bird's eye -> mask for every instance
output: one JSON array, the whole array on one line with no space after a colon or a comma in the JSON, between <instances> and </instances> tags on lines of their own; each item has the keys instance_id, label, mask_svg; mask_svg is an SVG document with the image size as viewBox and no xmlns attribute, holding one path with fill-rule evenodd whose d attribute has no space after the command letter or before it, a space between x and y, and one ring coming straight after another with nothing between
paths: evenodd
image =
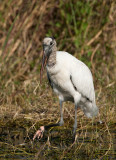
<instances>
[{"instance_id":1,"label":"bird's eye","mask_svg":"<svg viewBox=\"0 0 116 160\"><path fill-rule=\"evenodd\" d=\"M50 45L54 44L52 43L54 42L50 42Z\"/></svg>"}]
</instances>

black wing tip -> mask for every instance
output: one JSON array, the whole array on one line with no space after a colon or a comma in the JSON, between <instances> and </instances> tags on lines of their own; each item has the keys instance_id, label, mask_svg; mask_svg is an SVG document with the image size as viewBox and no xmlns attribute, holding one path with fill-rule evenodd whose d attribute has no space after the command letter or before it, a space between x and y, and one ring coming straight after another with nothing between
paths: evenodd
<instances>
[{"instance_id":1,"label":"black wing tip","mask_svg":"<svg viewBox=\"0 0 116 160\"><path fill-rule=\"evenodd\" d=\"M72 76L70 74L70 79L75 90L77 91L77 89L72 80Z\"/></svg>"}]
</instances>

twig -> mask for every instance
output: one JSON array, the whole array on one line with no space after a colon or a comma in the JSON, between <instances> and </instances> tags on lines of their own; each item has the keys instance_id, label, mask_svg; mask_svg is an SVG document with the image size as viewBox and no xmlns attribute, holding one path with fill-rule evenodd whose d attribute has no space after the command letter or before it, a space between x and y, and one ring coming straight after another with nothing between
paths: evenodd
<instances>
[{"instance_id":1,"label":"twig","mask_svg":"<svg viewBox=\"0 0 116 160\"><path fill-rule=\"evenodd\" d=\"M102 29L90 40L87 44L87 46L91 45L101 34L103 29Z\"/></svg>"},{"instance_id":2,"label":"twig","mask_svg":"<svg viewBox=\"0 0 116 160\"><path fill-rule=\"evenodd\" d=\"M46 143L42 145L38 152L36 154L34 160L38 160L38 157L43 149L44 149L48 142L46 142Z\"/></svg>"},{"instance_id":3,"label":"twig","mask_svg":"<svg viewBox=\"0 0 116 160\"><path fill-rule=\"evenodd\" d=\"M91 56L91 61L93 72L94 70L94 68L93 59L96 52L99 48L100 46L100 44L98 44L94 50Z\"/></svg>"}]
</instances>

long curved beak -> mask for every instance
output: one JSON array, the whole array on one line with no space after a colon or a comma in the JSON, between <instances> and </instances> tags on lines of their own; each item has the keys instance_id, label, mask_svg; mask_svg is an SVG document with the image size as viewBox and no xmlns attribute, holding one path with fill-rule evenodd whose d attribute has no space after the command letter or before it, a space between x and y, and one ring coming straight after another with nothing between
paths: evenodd
<instances>
[{"instance_id":1,"label":"long curved beak","mask_svg":"<svg viewBox=\"0 0 116 160\"><path fill-rule=\"evenodd\" d=\"M43 72L47 62L48 59L47 55L46 57L43 50L42 62L40 72L40 83L41 83Z\"/></svg>"},{"instance_id":2,"label":"long curved beak","mask_svg":"<svg viewBox=\"0 0 116 160\"><path fill-rule=\"evenodd\" d=\"M48 60L50 55L51 49L49 45L43 44L43 51L42 62L40 72L40 82L41 84L42 76L43 72Z\"/></svg>"}]
</instances>

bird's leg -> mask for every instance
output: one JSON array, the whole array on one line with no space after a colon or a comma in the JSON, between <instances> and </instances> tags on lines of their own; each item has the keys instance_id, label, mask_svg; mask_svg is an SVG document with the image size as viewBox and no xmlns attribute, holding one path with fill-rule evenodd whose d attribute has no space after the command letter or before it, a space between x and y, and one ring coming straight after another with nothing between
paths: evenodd
<instances>
[{"instance_id":1,"label":"bird's leg","mask_svg":"<svg viewBox=\"0 0 116 160\"><path fill-rule=\"evenodd\" d=\"M78 105L80 101L81 97L81 94L77 92L76 93L75 97L74 95L75 108L75 119L73 129L73 141L75 141L75 138L77 126L77 111Z\"/></svg>"},{"instance_id":2,"label":"bird's leg","mask_svg":"<svg viewBox=\"0 0 116 160\"><path fill-rule=\"evenodd\" d=\"M59 101L60 105L60 117L61 115L60 119L59 126L62 126L64 124L63 117L63 110L62 105L62 101L61 100Z\"/></svg>"},{"instance_id":3,"label":"bird's leg","mask_svg":"<svg viewBox=\"0 0 116 160\"><path fill-rule=\"evenodd\" d=\"M75 139L76 132L77 126L77 109L78 107L76 103L75 105L75 119L73 129L73 142Z\"/></svg>"}]
</instances>

